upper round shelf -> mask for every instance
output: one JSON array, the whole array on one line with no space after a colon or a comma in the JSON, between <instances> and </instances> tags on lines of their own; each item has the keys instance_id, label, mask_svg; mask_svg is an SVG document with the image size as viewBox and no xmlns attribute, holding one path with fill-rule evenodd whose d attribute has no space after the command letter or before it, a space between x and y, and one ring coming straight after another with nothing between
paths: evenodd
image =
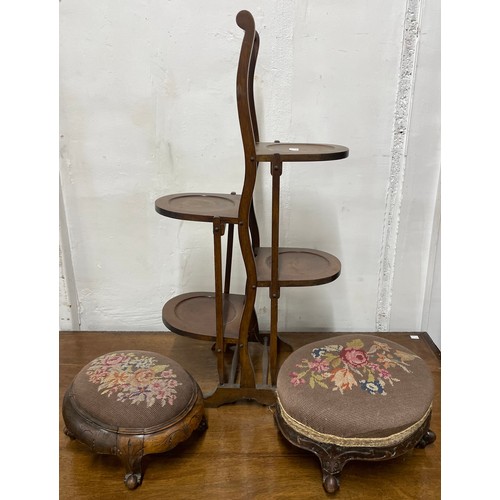
<instances>
[{"instance_id":1,"label":"upper round shelf","mask_svg":"<svg viewBox=\"0 0 500 500\"><path fill-rule=\"evenodd\" d=\"M238 223L238 212L241 196L233 194L193 193L179 193L161 197L155 201L155 210L162 215L172 218L195 221L208 222L212 222L214 217L220 217L222 222L234 223Z\"/></svg>"},{"instance_id":2,"label":"upper round shelf","mask_svg":"<svg viewBox=\"0 0 500 500\"><path fill-rule=\"evenodd\" d=\"M271 143L261 142L256 144L256 161L269 162L274 159L274 155L279 154L282 162L296 162L319 161L338 160L348 157L350 151L347 147L339 145L323 144L291 143L285 143L277 142Z\"/></svg>"}]
</instances>

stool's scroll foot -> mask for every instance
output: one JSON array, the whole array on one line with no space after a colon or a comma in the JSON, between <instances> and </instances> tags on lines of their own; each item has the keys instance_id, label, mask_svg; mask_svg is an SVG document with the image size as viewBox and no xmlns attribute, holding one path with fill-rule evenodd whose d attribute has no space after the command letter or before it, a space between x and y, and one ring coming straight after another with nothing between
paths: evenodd
<instances>
[{"instance_id":1,"label":"stool's scroll foot","mask_svg":"<svg viewBox=\"0 0 500 500\"><path fill-rule=\"evenodd\" d=\"M139 473L130 473L125 475L124 482L128 489L132 490L134 489L141 484L142 480L142 475Z\"/></svg>"},{"instance_id":2,"label":"stool's scroll foot","mask_svg":"<svg viewBox=\"0 0 500 500\"><path fill-rule=\"evenodd\" d=\"M65 427L64 430L64 434L72 440L75 440L76 438L76 436L70 431Z\"/></svg>"},{"instance_id":3,"label":"stool's scroll foot","mask_svg":"<svg viewBox=\"0 0 500 500\"><path fill-rule=\"evenodd\" d=\"M340 487L339 476L338 474L332 474L323 472L323 486L326 492L330 494L332 494L339 490Z\"/></svg>"},{"instance_id":4,"label":"stool's scroll foot","mask_svg":"<svg viewBox=\"0 0 500 500\"><path fill-rule=\"evenodd\" d=\"M433 431L429 429L422 437L419 442L415 445L415 448L423 449L424 448L428 445L433 443L436 439L436 435Z\"/></svg>"},{"instance_id":5,"label":"stool's scroll foot","mask_svg":"<svg viewBox=\"0 0 500 500\"><path fill-rule=\"evenodd\" d=\"M207 420L205 415L203 415L199 425L196 430L196 431L200 433L204 433L208 428L208 425Z\"/></svg>"}]
</instances>

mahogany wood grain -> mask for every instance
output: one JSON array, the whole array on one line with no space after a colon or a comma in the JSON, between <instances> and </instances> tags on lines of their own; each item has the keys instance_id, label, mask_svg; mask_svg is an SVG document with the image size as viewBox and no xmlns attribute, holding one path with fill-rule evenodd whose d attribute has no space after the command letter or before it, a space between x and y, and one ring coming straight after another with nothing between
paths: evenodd
<instances>
[{"instance_id":1,"label":"mahogany wood grain","mask_svg":"<svg viewBox=\"0 0 500 500\"><path fill-rule=\"evenodd\" d=\"M273 143L260 142L254 94L254 78L260 40L252 13L242 9L236 16L236 23L244 32L238 64L236 82L237 109L245 159L245 174L241 194L179 193L160 197L155 203L155 210L163 216L189 221L212 222L214 230L215 295L199 292L184 294L168 301L161 312L164 323L172 332L198 339L215 340L215 351L218 357L218 376L220 389L206 402L222 402L225 394L228 402L232 402L238 387L226 378L224 354L227 344L236 344L239 369L239 383L242 399L252 398L264 402L268 402L271 387L266 383L258 387L249 341L259 338L255 304L257 287L268 287L271 301L271 332L268 340L269 350L262 358L268 360L271 386L276 384L278 360L278 303L281 286L311 286L331 282L340 275L340 263L336 257L316 250L280 249L279 244L280 179L284 162L340 160L347 157L350 151L344 146L325 144L281 143L277 140ZM269 260L266 253L268 249L260 248L260 237L253 199L259 161L270 162L273 179L272 198L272 239ZM244 297L229 295L234 224L238 225L239 241L247 278ZM230 225L223 297L221 246L221 238L226 223ZM263 389L263 395L253 398L254 392Z\"/></svg>"},{"instance_id":2,"label":"mahogany wood grain","mask_svg":"<svg viewBox=\"0 0 500 500\"><path fill-rule=\"evenodd\" d=\"M178 193L161 197L155 201L155 211L161 215L171 218L182 220L205 222L213 222L213 217L220 217L221 221L236 224L238 221L238 213L240 200L240 196L233 193L229 194L211 193Z\"/></svg>"},{"instance_id":3,"label":"mahogany wood grain","mask_svg":"<svg viewBox=\"0 0 500 500\"><path fill-rule=\"evenodd\" d=\"M272 143L266 142L258 142L256 145L256 159L260 162L272 162L276 154L279 155L282 162L307 162L337 160L347 158L349 154L349 150L346 146L325 144L312 144L276 142Z\"/></svg>"},{"instance_id":4,"label":"mahogany wood grain","mask_svg":"<svg viewBox=\"0 0 500 500\"><path fill-rule=\"evenodd\" d=\"M290 444L278 431L269 407L241 400L234 404L206 409L208 431L181 444L168 453L143 457L144 482L139 489L130 491L123 487L123 466L116 457L92 454L87 447L64 436L62 416L60 420L60 473L60 500L113 500L117 498L154 499L158 498L219 500L260 499L312 500L329 498L321 485L321 474L316 456ZM349 462L344 469L339 499L364 500L368 498L431 500L440 499L440 443L441 425L440 361L437 350L425 333L418 332L414 341L408 333L394 333L374 334L404 345L423 358L432 371L435 387L431 427L437 434L437 441L423 450L416 449L405 455L386 462ZM82 332L60 334L60 409L65 390L84 365L101 354L119 349L142 349L160 353L178 361L197 381L204 392L212 390L217 380L216 355L207 348L207 343L169 333L123 332ZM341 334L323 333L280 333L285 342L297 348L310 342ZM260 344L251 344L250 353L254 360L260 358ZM256 376L260 379L260 363L255 362ZM280 353L280 363L289 354L282 349Z\"/></svg>"}]
</instances>

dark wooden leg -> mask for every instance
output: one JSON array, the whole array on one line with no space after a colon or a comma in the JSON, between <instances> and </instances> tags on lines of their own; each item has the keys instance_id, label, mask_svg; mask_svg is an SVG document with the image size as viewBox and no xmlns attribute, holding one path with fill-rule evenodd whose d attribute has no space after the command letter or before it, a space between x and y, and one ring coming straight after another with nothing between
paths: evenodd
<instances>
[{"instance_id":1,"label":"dark wooden leg","mask_svg":"<svg viewBox=\"0 0 500 500\"><path fill-rule=\"evenodd\" d=\"M283 436L291 443L296 446L314 453L320 462L322 473L322 480L323 486L326 492L331 494L339 490L340 486L340 474L345 464L349 459L342 449L333 444L320 443L305 436L298 433L283 420L280 411L279 406L274 406L274 412L275 420L278 428Z\"/></svg>"},{"instance_id":2,"label":"dark wooden leg","mask_svg":"<svg viewBox=\"0 0 500 500\"><path fill-rule=\"evenodd\" d=\"M215 295L216 317L216 338L215 349L217 357L217 368L219 379L219 384L223 385L225 383L224 364L224 341L223 306L222 273L221 237L223 235L225 226L221 224L220 217L214 217L213 223L214 245L214 257L215 279Z\"/></svg>"},{"instance_id":3,"label":"dark wooden leg","mask_svg":"<svg viewBox=\"0 0 500 500\"><path fill-rule=\"evenodd\" d=\"M293 430L289 427L287 439L292 437L297 445L312 452L316 455L320 462L322 473L322 483L324 488L327 493L332 494L339 490L340 486L340 475L345 464L348 460L348 454L346 455L340 447L317 442L306 437L295 434Z\"/></svg>"},{"instance_id":4,"label":"dark wooden leg","mask_svg":"<svg viewBox=\"0 0 500 500\"><path fill-rule=\"evenodd\" d=\"M225 273L224 290L224 294L229 294L230 292L231 271L232 265L233 244L234 236L234 224L228 224L227 244L226 259Z\"/></svg>"},{"instance_id":5,"label":"dark wooden leg","mask_svg":"<svg viewBox=\"0 0 500 500\"><path fill-rule=\"evenodd\" d=\"M271 251L271 283L269 292L271 303L271 317L269 351L269 360L271 380L271 385L275 387L277 380L277 374L278 370L277 366L278 350L278 301L280 297L279 272L279 223L280 213L279 209L280 199L280 178L282 174L282 163L279 155L275 155L271 164L272 184L272 233L271 238L272 242Z\"/></svg>"},{"instance_id":6,"label":"dark wooden leg","mask_svg":"<svg viewBox=\"0 0 500 500\"><path fill-rule=\"evenodd\" d=\"M141 484L143 475L142 472L142 460L144 453L144 447L143 438L139 437L130 437L118 436L117 442L118 450L118 455L124 466L126 471L124 479L124 482L128 489L134 489Z\"/></svg>"},{"instance_id":7,"label":"dark wooden leg","mask_svg":"<svg viewBox=\"0 0 500 500\"><path fill-rule=\"evenodd\" d=\"M269 363L271 379L271 385L275 387L277 382L278 366L278 297L271 297L271 325L269 353Z\"/></svg>"},{"instance_id":8,"label":"dark wooden leg","mask_svg":"<svg viewBox=\"0 0 500 500\"><path fill-rule=\"evenodd\" d=\"M248 339L250 327L254 313L254 308L256 296L256 286L250 284L247 280L245 295L246 295L245 304L240 325L239 348L240 384L240 388L245 388L254 389L256 386L254 369L248 350Z\"/></svg>"}]
</instances>

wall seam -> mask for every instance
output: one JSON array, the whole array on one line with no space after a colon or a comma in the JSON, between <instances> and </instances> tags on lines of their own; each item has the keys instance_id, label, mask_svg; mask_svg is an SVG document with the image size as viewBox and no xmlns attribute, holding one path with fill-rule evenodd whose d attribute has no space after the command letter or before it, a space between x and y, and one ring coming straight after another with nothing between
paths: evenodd
<instances>
[{"instance_id":1,"label":"wall seam","mask_svg":"<svg viewBox=\"0 0 500 500\"><path fill-rule=\"evenodd\" d=\"M63 279L66 289L70 312L70 318L72 330L77 331L81 330L80 305L78 297L78 292L76 286L69 234L67 223L65 206L62 191L61 180L59 177L59 206L60 240L59 244L60 258L60 273Z\"/></svg>"},{"instance_id":2,"label":"wall seam","mask_svg":"<svg viewBox=\"0 0 500 500\"><path fill-rule=\"evenodd\" d=\"M376 320L376 331L388 331L390 323L393 284L401 208L403 196L404 177L406 162L412 99L414 93L418 44L420 29L421 14L423 9L423 0L407 0L405 14L401 58L399 70L391 148L391 160L390 171L386 194L384 220L377 297Z\"/></svg>"},{"instance_id":3,"label":"wall seam","mask_svg":"<svg viewBox=\"0 0 500 500\"><path fill-rule=\"evenodd\" d=\"M439 175L439 179L437 185L435 200L435 204L429 248L429 256L427 270L426 283L424 291L424 298L422 310L421 326L421 330L428 331L430 314L432 301L433 285L436 275L436 267L438 243L440 238L441 224L441 175Z\"/></svg>"}]
</instances>

